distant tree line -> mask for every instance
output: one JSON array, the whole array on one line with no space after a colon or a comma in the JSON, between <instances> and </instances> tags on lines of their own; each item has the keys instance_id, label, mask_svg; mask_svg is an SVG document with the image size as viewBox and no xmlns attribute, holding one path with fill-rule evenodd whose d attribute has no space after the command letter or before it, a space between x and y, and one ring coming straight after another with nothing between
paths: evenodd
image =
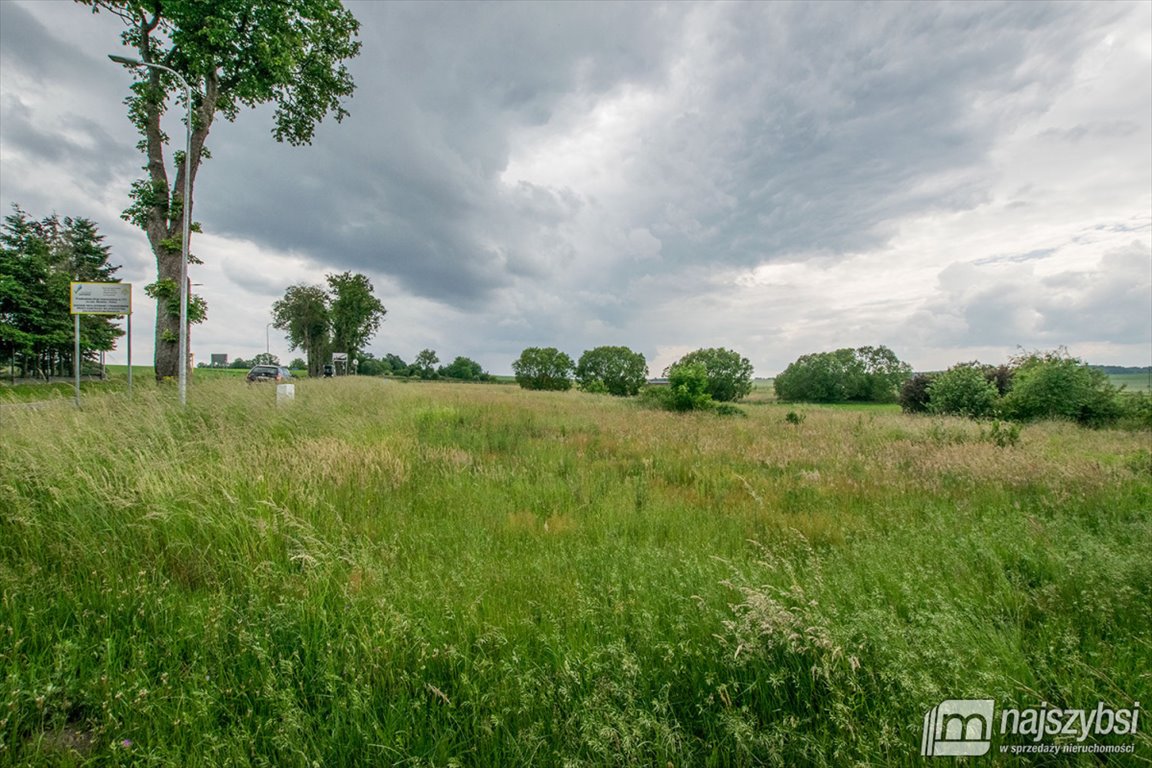
<instances>
[{"instance_id":1,"label":"distant tree line","mask_svg":"<svg viewBox=\"0 0 1152 768\"><path fill-rule=\"evenodd\" d=\"M56 213L36 221L15 204L12 213L5 217L0 232L0 349L9 363L25 377L67 376L73 373L75 328L70 305L70 283L74 281L93 282L120 282L114 275L121 267L109 263L110 253L95 223L85 218L58 217ZM100 315L82 315L80 319L80 344L82 361L97 361L100 353L114 349L116 340L125 333L116 323L117 318Z\"/></svg>"}]
</instances>

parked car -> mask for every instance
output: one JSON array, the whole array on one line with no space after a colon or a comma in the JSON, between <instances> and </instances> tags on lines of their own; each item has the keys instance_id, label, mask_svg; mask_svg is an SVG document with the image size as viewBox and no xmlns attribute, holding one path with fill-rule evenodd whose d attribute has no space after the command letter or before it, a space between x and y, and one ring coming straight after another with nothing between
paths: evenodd
<instances>
[{"instance_id":1,"label":"parked car","mask_svg":"<svg viewBox=\"0 0 1152 768\"><path fill-rule=\"evenodd\" d=\"M334 365L330 364L325 364L323 367L323 377L326 378L333 377L335 374L335 370Z\"/></svg>"},{"instance_id":2,"label":"parked car","mask_svg":"<svg viewBox=\"0 0 1152 768\"><path fill-rule=\"evenodd\" d=\"M257 365L250 370L246 378L249 383L263 381L272 381L281 382L293 379L291 372L286 368L281 366L267 365Z\"/></svg>"}]
</instances>

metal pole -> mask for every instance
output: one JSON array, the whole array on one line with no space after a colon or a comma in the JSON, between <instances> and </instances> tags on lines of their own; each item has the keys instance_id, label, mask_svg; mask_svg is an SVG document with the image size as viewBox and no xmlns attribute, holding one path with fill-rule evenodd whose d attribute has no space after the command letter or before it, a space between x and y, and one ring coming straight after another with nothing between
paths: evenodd
<instances>
[{"instance_id":1,"label":"metal pole","mask_svg":"<svg viewBox=\"0 0 1152 768\"><path fill-rule=\"evenodd\" d=\"M80 314L74 314L74 358L73 362L74 370L75 396L75 403L78 408L80 405Z\"/></svg>"},{"instance_id":2,"label":"metal pole","mask_svg":"<svg viewBox=\"0 0 1152 768\"><path fill-rule=\"evenodd\" d=\"M127 353L128 371L127 388L128 396L131 397L132 393L132 319L131 321L132 314L130 310L127 319Z\"/></svg>"},{"instance_id":3,"label":"metal pole","mask_svg":"<svg viewBox=\"0 0 1152 768\"><path fill-rule=\"evenodd\" d=\"M167 66L113 55L108 55L112 61L134 67L142 66L156 68L170 73L184 86L186 99L186 139L183 202L183 225L182 254L180 276L180 294L179 368L178 378L179 398L181 406L186 405L188 348L188 279L187 272L190 240L191 174L192 107L190 86L180 73Z\"/></svg>"}]
</instances>

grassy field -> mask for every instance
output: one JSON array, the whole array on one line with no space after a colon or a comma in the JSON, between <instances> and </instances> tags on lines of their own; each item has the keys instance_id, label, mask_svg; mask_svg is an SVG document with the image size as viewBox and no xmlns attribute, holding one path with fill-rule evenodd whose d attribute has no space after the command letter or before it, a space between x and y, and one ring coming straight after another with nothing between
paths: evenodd
<instances>
[{"instance_id":1,"label":"grassy field","mask_svg":"<svg viewBox=\"0 0 1152 768\"><path fill-rule=\"evenodd\" d=\"M1018 445L1000 448L986 426L957 420L916 418L888 409L751 405L743 417L655 412L610 397L354 378L298 382L296 403L277 409L272 388L198 380L183 412L164 389L142 386L135 397L92 396L77 410L66 399L39 409L0 409L0 765L352 766L919 766L923 714L945 699L990 698L1002 707L1122 708L1152 701L1152 457L1148 433L1083 430L1063 423L1024 426ZM1136 735L1102 736L1099 743L1134 745L1135 754L1109 756L1108 765L1148 765L1152 747L1145 719ZM1000 737L980 764L1101 765L1091 756L1006 758Z\"/></svg>"}]
</instances>

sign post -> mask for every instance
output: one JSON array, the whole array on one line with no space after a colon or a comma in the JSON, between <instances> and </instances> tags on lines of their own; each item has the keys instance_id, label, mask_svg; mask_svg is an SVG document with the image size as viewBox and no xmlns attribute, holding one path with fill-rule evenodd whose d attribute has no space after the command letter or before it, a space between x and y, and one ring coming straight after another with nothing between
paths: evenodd
<instances>
[{"instance_id":1,"label":"sign post","mask_svg":"<svg viewBox=\"0 0 1152 768\"><path fill-rule=\"evenodd\" d=\"M75 342L74 353L75 400L78 407L80 403L80 314L127 315L128 390L131 394L132 373L131 364L131 311L132 286L128 283L110 283L72 282L70 288L70 306L74 321Z\"/></svg>"}]
</instances>

